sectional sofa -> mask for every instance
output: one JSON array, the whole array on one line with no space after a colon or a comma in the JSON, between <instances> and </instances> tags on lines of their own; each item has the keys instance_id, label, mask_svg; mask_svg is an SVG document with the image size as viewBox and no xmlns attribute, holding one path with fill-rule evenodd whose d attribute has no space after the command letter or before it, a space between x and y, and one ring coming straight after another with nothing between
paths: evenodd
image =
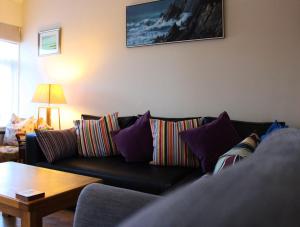
<instances>
[{"instance_id":1,"label":"sectional sofa","mask_svg":"<svg viewBox=\"0 0 300 227\"><path fill-rule=\"evenodd\" d=\"M26 141L25 163L42 167L69 172L84 175L101 178L105 184L153 194L162 194L175 189L179 186L195 180L201 177L202 175L200 168L168 167L154 166L147 163L127 163L122 156L117 156L102 158L92 158L74 157L54 162L55 163L48 163L39 146L35 134L27 134ZM241 138L244 138L255 132L260 135L264 133L271 124L270 122L260 123L237 121L231 121ZM119 117L118 121L121 129L128 127L133 124L137 120L137 116L132 116L128 117ZM178 121L190 118L159 118L162 119L172 121ZM97 119L100 117L87 115L82 115L83 119ZM206 116L205 121L210 122L216 118Z\"/></svg>"}]
</instances>

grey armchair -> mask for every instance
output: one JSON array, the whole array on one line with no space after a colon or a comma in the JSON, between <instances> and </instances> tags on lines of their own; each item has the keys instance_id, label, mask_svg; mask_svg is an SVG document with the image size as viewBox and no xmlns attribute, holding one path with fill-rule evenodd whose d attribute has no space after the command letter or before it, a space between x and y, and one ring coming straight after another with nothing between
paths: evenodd
<instances>
[{"instance_id":1,"label":"grey armchair","mask_svg":"<svg viewBox=\"0 0 300 227\"><path fill-rule=\"evenodd\" d=\"M146 205L154 201L160 197L158 196L139 192L130 190L113 187L101 184L92 184L83 189L78 202L75 215L75 221L74 226L78 227L82 227L105 226L115 226Z\"/></svg>"},{"instance_id":2,"label":"grey armchair","mask_svg":"<svg viewBox=\"0 0 300 227\"><path fill-rule=\"evenodd\" d=\"M78 201L74 223L74 227L117 226L127 227L174 226L235 227L259 227L278 226L287 227L300 226L300 207L300 130L294 129L285 129L276 132L260 144L256 151L252 156L225 170L216 175L200 179L182 188L163 197L159 197L138 192L97 184L89 186L83 190Z\"/></svg>"}]
</instances>

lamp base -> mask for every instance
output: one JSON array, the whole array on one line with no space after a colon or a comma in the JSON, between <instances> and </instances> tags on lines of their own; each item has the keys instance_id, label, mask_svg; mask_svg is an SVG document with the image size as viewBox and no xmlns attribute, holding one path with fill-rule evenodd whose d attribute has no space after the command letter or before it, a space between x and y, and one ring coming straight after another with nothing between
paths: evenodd
<instances>
[{"instance_id":1,"label":"lamp base","mask_svg":"<svg viewBox=\"0 0 300 227\"><path fill-rule=\"evenodd\" d=\"M46 121L49 126L52 126L52 117L51 116L52 112L51 107L47 107L46 112Z\"/></svg>"},{"instance_id":2,"label":"lamp base","mask_svg":"<svg viewBox=\"0 0 300 227\"><path fill-rule=\"evenodd\" d=\"M41 113L44 110L46 113L46 122L48 126L52 127L52 111L53 109L57 109L58 117L58 123L59 129L61 129L60 112L60 108L58 107L51 107L47 106L49 107L39 107L38 110L38 120L40 119Z\"/></svg>"}]
</instances>

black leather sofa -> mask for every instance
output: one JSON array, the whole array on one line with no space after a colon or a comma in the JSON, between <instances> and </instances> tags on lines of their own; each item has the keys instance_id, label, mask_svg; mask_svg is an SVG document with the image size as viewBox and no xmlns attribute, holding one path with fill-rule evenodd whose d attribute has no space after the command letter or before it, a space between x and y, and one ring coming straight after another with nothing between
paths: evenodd
<instances>
[{"instance_id":1,"label":"black leather sofa","mask_svg":"<svg viewBox=\"0 0 300 227\"><path fill-rule=\"evenodd\" d=\"M67 159L58 161L52 164L47 162L37 142L35 134L27 134L26 139L25 163L28 164L52 169L74 173L84 175L101 178L104 184L140 191L155 194L161 194L174 189L178 186L194 180L202 176L200 168L195 169L191 168L173 167L163 167L150 165L147 163L126 163L122 157L118 156L102 158L90 158L74 157ZM267 130L271 123L253 123L249 122L233 121L233 123L242 139L254 132L256 132L261 135ZM119 123L121 128L127 127L134 123L137 118L135 115L131 117L119 117ZM83 119L94 119L97 118L93 116L83 115ZM207 117L206 120L208 122L213 120L214 118ZM168 119L176 121L183 119Z\"/></svg>"}]
</instances>

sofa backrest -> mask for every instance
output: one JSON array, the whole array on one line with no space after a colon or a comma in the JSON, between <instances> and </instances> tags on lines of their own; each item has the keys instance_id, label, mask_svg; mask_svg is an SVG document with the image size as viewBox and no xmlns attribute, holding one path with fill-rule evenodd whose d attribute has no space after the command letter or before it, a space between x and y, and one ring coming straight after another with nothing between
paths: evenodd
<instances>
[{"instance_id":1,"label":"sofa backrest","mask_svg":"<svg viewBox=\"0 0 300 227\"><path fill-rule=\"evenodd\" d=\"M255 132L256 133L260 136L264 134L271 125L274 122L252 122L240 121L232 120L232 122L239 135L241 138L245 138L249 136L251 134ZM120 117L119 116L118 121L121 129L128 127L135 123L135 122L140 115L136 116L132 116ZM193 119L192 117L186 118L172 118L158 117L154 117L152 118L171 121L178 121L182 120ZM82 119L89 120L96 120L100 118L99 116L90 115L84 114L82 114ZM205 123L207 123L211 122L217 118L215 117L205 117ZM284 122L280 122L278 123L285 124Z\"/></svg>"},{"instance_id":2,"label":"sofa backrest","mask_svg":"<svg viewBox=\"0 0 300 227\"><path fill-rule=\"evenodd\" d=\"M300 130L296 129L283 129L275 132L260 144L254 154L248 158L238 163L234 166L226 169L215 175L202 178L146 207L122 224L122 227L129 227L141 226L145 227L162 226L199 226L222 227L247 227L300 226L300 221L299 217L300 209L299 203L300 199Z\"/></svg>"},{"instance_id":3,"label":"sofa backrest","mask_svg":"<svg viewBox=\"0 0 300 227\"><path fill-rule=\"evenodd\" d=\"M119 125L121 129L123 129L130 126L135 123L135 121L139 118L136 116L128 116L126 117L119 117L118 120ZM96 116L92 115L82 114L81 117L84 120L96 120L100 119L100 116Z\"/></svg>"},{"instance_id":4,"label":"sofa backrest","mask_svg":"<svg viewBox=\"0 0 300 227\"><path fill-rule=\"evenodd\" d=\"M253 122L239 121L233 120L230 122L232 122L239 135L241 138L245 138L249 136L249 135L253 133L257 133L259 136L263 135L272 124L274 122ZM205 123L209 123L216 119L216 117L205 117ZM284 122L280 122L278 123L286 125L285 124Z\"/></svg>"}]
</instances>

